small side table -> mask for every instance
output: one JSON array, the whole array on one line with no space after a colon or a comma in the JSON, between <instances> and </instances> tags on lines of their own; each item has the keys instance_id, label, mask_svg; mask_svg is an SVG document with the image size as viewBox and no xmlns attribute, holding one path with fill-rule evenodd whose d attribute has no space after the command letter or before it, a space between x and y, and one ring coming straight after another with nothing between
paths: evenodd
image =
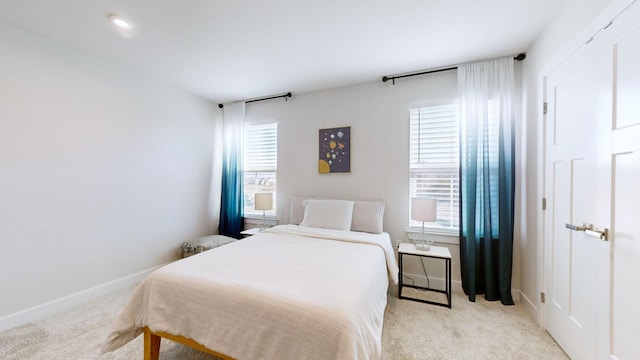
<instances>
[{"instance_id":1,"label":"small side table","mask_svg":"<svg viewBox=\"0 0 640 360\"><path fill-rule=\"evenodd\" d=\"M257 234L262 230L258 227L254 227L256 228L251 228L243 231L239 233L244 237L247 237L252 236Z\"/></svg>"},{"instance_id":2,"label":"small side table","mask_svg":"<svg viewBox=\"0 0 640 360\"><path fill-rule=\"evenodd\" d=\"M398 249L399 281L398 297L401 299L405 299L427 303L451 308L451 255L449 249L445 247L431 246L428 251L416 249L414 245L410 243L401 243ZM403 284L403 257L404 255L432 258L443 259L445 263L445 290L435 289ZM404 296L402 294L403 287L408 287L416 289L441 293L445 294L447 298L447 302L443 303Z\"/></svg>"}]
</instances>

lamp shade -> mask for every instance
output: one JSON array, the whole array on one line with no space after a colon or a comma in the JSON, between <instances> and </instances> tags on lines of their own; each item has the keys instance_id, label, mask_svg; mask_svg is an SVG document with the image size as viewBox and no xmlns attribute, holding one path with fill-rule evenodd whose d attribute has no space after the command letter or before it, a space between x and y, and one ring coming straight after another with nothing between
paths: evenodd
<instances>
[{"instance_id":1,"label":"lamp shade","mask_svg":"<svg viewBox=\"0 0 640 360\"><path fill-rule=\"evenodd\" d=\"M437 200L432 198L411 198L411 219L413 220L427 222L433 222L437 220Z\"/></svg>"},{"instance_id":2,"label":"lamp shade","mask_svg":"<svg viewBox=\"0 0 640 360\"><path fill-rule=\"evenodd\" d=\"M254 197L255 205L255 210L272 210L273 208L273 193L255 193L255 199Z\"/></svg>"}]
</instances>

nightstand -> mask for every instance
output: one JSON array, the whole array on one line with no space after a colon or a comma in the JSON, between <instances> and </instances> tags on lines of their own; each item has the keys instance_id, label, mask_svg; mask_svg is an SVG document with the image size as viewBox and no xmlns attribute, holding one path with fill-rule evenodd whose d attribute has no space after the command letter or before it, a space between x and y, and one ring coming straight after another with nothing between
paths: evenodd
<instances>
[{"instance_id":1,"label":"nightstand","mask_svg":"<svg viewBox=\"0 0 640 360\"><path fill-rule=\"evenodd\" d=\"M258 234L261 230L260 228L256 227L254 228L248 229L241 232L240 233L243 237L247 237Z\"/></svg>"},{"instance_id":2,"label":"nightstand","mask_svg":"<svg viewBox=\"0 0 640 360\"><path fill-rule=\"evenodd\" d=\"M409 243L401 243L398 249L399 281L398 296L401 299L405 299L427 303L451 308L451 255L449 249L445 247L431 246L429 250L417 250L414 245ZM445 270L445 290L435 289L403 284L403 256L413 256L443 260L444 260ZM404 296L402 294L403 287L407 287L425 291L431 291L445 294L447 299L447 303L443 303Z\"/></svg>"}]
</instances>

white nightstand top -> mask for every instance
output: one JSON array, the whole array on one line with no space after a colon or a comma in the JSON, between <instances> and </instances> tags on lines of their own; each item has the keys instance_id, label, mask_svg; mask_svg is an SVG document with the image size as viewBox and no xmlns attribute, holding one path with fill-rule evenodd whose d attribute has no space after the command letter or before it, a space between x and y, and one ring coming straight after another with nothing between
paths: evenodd
<instances>
[{"instance_id":1,"label":"white nightstand top","mask_svg":"<svg viewBox=\"0 0 640 360\"><path fill-rule=\"evenodd\" d=\"M410 243L401 243L398 249L398 253L406 254L424 256L434 257L441 258L451 258L450 250L446 247L435 246L431 245L428 251L416 249L414 244Z\"/></svg>"},{"instance_id":2,"label":"white nightstand top","mask_svg":"<svg viewBox=\"0 0 640 360\"><path fill-rule=\"evenodd\" d=\"M261 230L259 227L255 227L257 228L253 228L245 230L239 233L242 235L249 236L250 236L258 234Z\"/></svg>"}]
</instances>

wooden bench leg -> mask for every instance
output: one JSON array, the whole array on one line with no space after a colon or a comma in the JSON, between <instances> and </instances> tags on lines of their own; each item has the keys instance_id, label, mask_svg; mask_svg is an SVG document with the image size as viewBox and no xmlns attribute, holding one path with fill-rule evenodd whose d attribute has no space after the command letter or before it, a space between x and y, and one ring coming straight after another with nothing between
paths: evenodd
<instances>
[{"instance_id":1,"label":"wooden bench leg","mask_svg":"<svg viewBox=\"0 0 640 360\"><path fill-rule=\"evenodd\" d=\"M161 337L155 334L146 326L144 329L144 360L159 360L159 354L161 339Z\"/></svg>"}]
</instances>

